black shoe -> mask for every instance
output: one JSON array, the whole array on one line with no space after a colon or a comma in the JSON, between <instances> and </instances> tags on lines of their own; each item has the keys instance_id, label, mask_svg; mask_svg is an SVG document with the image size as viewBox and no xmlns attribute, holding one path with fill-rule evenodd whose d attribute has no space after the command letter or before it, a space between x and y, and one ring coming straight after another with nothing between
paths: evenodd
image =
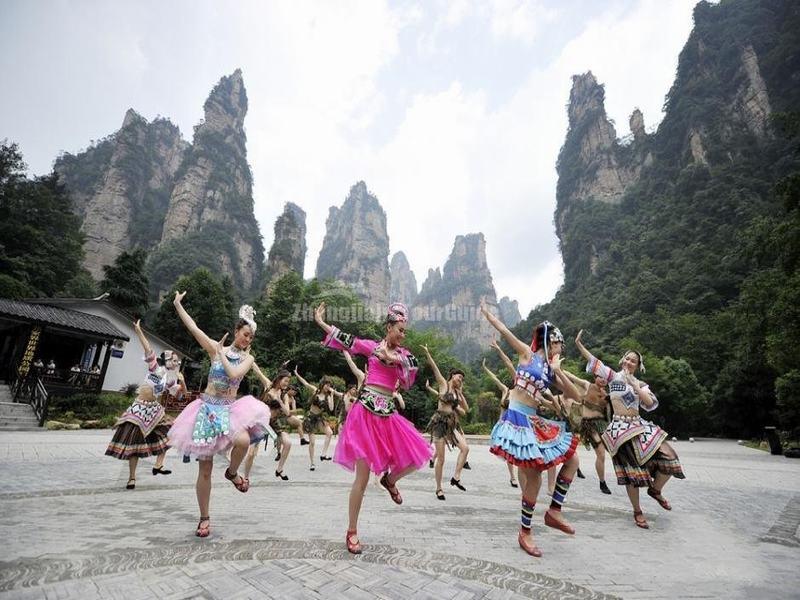
<instances>
[{"instance_id":1,"label":"black shoe","mask_svg":"<svg viewBox=\"0 0 800 600\"><path fill-rule=\"evenodd\" d=\"M276 461L276 462L280 460L281 456L281 454L282 453L278 452L274 460Z\"/></svg>"},{"instance_id":2,"label":"black shoe","mask_svg":"<svg viewBox=\"0 0 800 600\"><path fill-rule=\"evenodd\" d=\"M576 476L581 479L585 479L585 475L582 473L580 469L577 469Z\"/></svg>"},{"instance_id":3,"label":"black shoe","mask_svg":"<svg viewBox=\"0 0 800 600\"><path fill-rule=\"evenodd\" d=\"M320 456L320 461L331 461L332 459L331 457L325 456Z\"/></svg>"},{"instance_id":4,"label":"black shoe","mask_svg":"<svg viewBox=\"0 0 800 600\"><path fill-rule=\"evenodd\" d=\"M275 476L283 480L284 481L289 480L289 478L286 474L285 476L282 471L277 471L276 469L275 474Z\"/></svg>"},{"instance_id":5,"label":"black shoe","mask_svg":"<svg viewBox=\"0 0 800 600\"><path fill-rule=\"evenodd\" d=\"M611 492L607 485L605 481L600 481L600 489L602 493L610 495L612 493Z\"/></svg>"},{"instance_id":6,"label":"black shoe","mask_svg":"<svg viewBox=\"0 0 800 600\"><path fill-rule=\"evenodd\" d=\"M182 459L182 462L185 463L190 463L191 460L190 455L184 455Z\"/></svg>"},{"instance_id":7,"label":"black shoe","mask_svg":"<svg viewBox=\"0 0 800 600\"><path fill-rule=\"evenodd\" d=\"M512 479L511 481L510 479L510 484L512 488L517 488L519 487L517 482L516 481Z\"/></svg>"},{"instance_id":8,"label":"black shoe","mask_svg":"<svg viewBox=\"0 0 800 600\"><path fill-rule=\"evenodd\" d=\"M470 470L471 470L471 466L470 466L468 461L465 461L464 466L463 464L463 469Z\"/></svg>"},{"instance_id":9,"label":"black shoe","mask_svg":"<svg viewBox=\"0 0 800 600\"><path fill-rule=\"evenodd\" d=\"M443 492L444 491L440 489L438 490L437 490L435 494L438 500L444 501L446 498Z\"/></svg>"},{"instance_id":10,"label":"black shoe","mask_svg":"<svg viewBox=\"0 0 800 600\"><path fill-rule=\"evenodd\" d=\"M152 473L154 476L158 474L164 475L168 475L172 473L172 471L167 469L162 468L164 467L155 468L156 467L152 468Z\"/></svg>"},{"instance_id":11,"label":"black shoe","mask_svg":"<svg viewBox=\"0 0 800 600\"><path fill-rule=\"evenodd\" d=\"M456 487L462 491L466 491L466 489L460 482L460 480L456 480L455 478L451 478L450 483L451 486L455 486Z\"/></svg>"},{"instance_id":12,"label":"black shoe","mask_svg":"<svg viewBox=\"0 0 800 600\"><path fill-rule=\"evenodd\" d=\"M133 479L129 479L127 485L126 484L126 489L130 490L135 489L135 479L131 478Z\"/></svg>"},{"instance_id":13,"label":"black shoe","mask_svg":"<svg viewBox=\"0 0 800 600\"><path fill-rule=\"evenodd\" d=\"M301 437L300 442L300 446L307 445L310 443L307 439Z\"/></svg>"},{"instance_id":14,"label":"black shoe","mask_svg":"<svg viewBox=\"0 0 800 600\"><path fill-rule=\"evenodd\" d=\"M434 467L434 463L433 459L430 459L429 462L429 468L433 468Z\"/></svg>"}]
</instances>

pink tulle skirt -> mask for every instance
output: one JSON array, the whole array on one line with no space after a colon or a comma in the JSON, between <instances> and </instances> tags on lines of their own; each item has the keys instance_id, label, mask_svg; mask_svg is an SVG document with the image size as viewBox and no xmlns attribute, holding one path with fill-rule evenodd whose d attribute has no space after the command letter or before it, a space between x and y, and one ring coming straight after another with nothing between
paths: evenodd
<instances>
[{"instance_id":1,"label":"pink tulle skirt","mask_svg":"<svg viewBox=\"0 0 800 600\"><path fill-rule=\"evenodd\" d=\"M348 414L338 438L333 460L348 470L354 470L356 461L364 458L372 472L379 474L389 471L396 472L413 465L418 469L427 463L434 453L430 445L415 428L411 422L396 412L388 416L378 416L367 409L359 402L355 402Z\"/></svg>"},{"instance_id":2,"label":"pink tulle skirt","mask_svg":"<svg viewBox=\"0 0 800 600\"><path fill-rule=\"evenodd\" d=\"M243 431L248 433L252 442L264 439L269 432L270 410L263 402L250 395L228 402L223 399L204 394L185 407L175 420L168 433L169 444L181 454L195 457L201 460L210 458L214 455L225 451L231 446L236 435Z\"/></svg>"}]
</instances>

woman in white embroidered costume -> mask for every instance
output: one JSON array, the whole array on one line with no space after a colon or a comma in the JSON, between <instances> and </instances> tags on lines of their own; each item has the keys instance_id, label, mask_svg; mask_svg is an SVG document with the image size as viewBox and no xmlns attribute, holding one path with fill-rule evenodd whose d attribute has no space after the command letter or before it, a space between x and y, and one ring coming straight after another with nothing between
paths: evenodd
<instances>
[{"instance_id":1,"label":"woman in white embroidered costume","mask_svg":"<svg viewBox=\"0 0 800 600\"><path fill-rule=\"evenodd\" d=\"M583 330L576 337L576 345L587 362L586 371L608 382L609 392L613 416L601 438L612 457L618 484L625 485L633 510L635 525L646 530L649 526L642 512L639 500L639 487L647 487L647 493L666 510L671 510L671 505L662 495L663 487L671 477L686 478L675 450L665 441L669 435L657 425L640 417L639 412L640 406L650 412L658 407L658 400L647 384L635 377L637 371L644 373L645 368L641 354L632 350L626 351L619 362L621 369L618 373L605 365L588 351L581 341Z\"/></svg>"},{"instance_id":2,"label":"woman in white embroidered costume","mask_svg":"<svg viewBox=\"0 0 800 600\"><path fill-rule=\"evenodd\" d=\"M129 461L129 478L125 489L135 489L136 471L139 458L156 455L156 462L152 470L153 475L169 475L171 471L163 468L166 453L169 448L167 434L170 424L160 400L165 395L180 397L186 390L183 375L178 372L180 362L178 357L174 352L167 350L157 357L151 347L140 325L140 321L135 321L134 329L144 350L144 360L148 368L148 374L137 390L137 397L117 421L114 426L115 433L105 453L110 456Z\"/></svg>"},{"instance_id":3,"label":"woman in white embroidered costume","mask_svg":"<svg viewBox=\"0 0 800 600\"><path fill-rule=\"evenodd\" d=\"M400 479L425 464L433 454L430 447L409 421L396 412L394 392L398 383L404 389L408 389L415 380L418 366L415 357L400 345L404 339L408 314L407 307L397 302L389 307L385 323L386 335L380 342L356 338L324 322L325 306L323 302L315 311L315 321L326 333L324 346L368 357L368 373L357 402L353 406L341 431L334 455L334 462L356 473L349 497L349 525L346 537L348 552L360 554L362 549L357 532L358 519L370 472L383 473L380 482L396 504L402 504L402 497L396 485Z\"/></svg>"},{"instance_id":4,"label":"woman in white embroidered costume","mask_svg":"<svg viewBox=\"0 0 800 600\"><path fill-rule=\"evenodd\" d=\"M200 513L200 519L196 532L197 537L207 537L210 532L210 518L209 513L213 459L215 454L224 453L231 447L230 464L224 475L240 492L248 492L249 482L237 472L251 443L255 443L274 433L269 426L270 412L265 404L251 395L235 399L240 382L254 364L254 358L248 351L256 331L253 308L245 305L240 310L231 345L223 346L227 333L218 343L208 337L185 310L181 302L187 292L176 292L173 303L180 318L189 331L208 354L211 360L207 387L202 396L188 405L176 419L169 433L169 443L183 454L198 457L199 465L196 492Z\"/></svg>"}]
</instances>

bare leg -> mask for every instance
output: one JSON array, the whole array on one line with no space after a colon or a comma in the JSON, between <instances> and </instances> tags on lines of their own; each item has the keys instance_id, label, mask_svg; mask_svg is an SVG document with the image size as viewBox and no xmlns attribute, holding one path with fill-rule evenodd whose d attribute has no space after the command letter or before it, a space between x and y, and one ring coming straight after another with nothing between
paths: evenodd
<instances>
[{"instance_id":1,"label":"bare leg","mask_svg":"<svg viewBox=\"0 0 800 600\"><path fill-rule=\"evenodd\" d=\"M196 494L201 517L207 517L209 515L211 484L211 475L213 467L213 459L203 460L198 462L198 475L196 483Z\"/></svg>"},{"instance_id":2,"label":"bare leg","mask_svg":"<svg viewBox=\"0 0 800 600\"><path fill-rule=\"evenodd\" d=\"M292 447L292 443L290 437L285 431L280 434L281 445L280 443L280 455L281 457L276 468L279 473L282 473L286 461L290 453Z\"/></svg>"},{"instance_id":3,"label":"bare leg","mask_svg":"<svg viewBox=\"0 0 800 600\"><path fill-rule=\"evenodd\" d=\"M357 531L358 520L363 500L365 490L369 480L369 468L365 460L361 459L356 461L356 475L349 496L349 518L348 531ZM355 536L352 541L357 544L358 540Z\"/></svg>"},{"instance_id":4,"label":"bare leg","mask_svg":"<svg viewBox=\"0 0 800 600\"><path fill-rule=\"evenodd\" d=\"M554 491L555 487L556 471L556 467L552 467L547 470L547 477L548 495L552 495Z\"/></svg>"},{"instance_id":5,"label":"bare leg","mask_svg":"<svg viewBox=\"0 0 800 600\"><path fill-rule=\"evenodd\" d=\"M523 494L525 493L527 472L526 469L518 468L517 471L520 488ZM541 476L540 479L541 481Z\"/></svg>"},{"instance_id":6,"label":"bare leg","mask_svg":"<svg viewBox=\"0 0 800 600\"><path fill-rule=\"evenodd\" d=\"M308 436L309 441L308 450L309 454L310 466L313 471L314 465L315 443L315 434L310 432L309 431Z\"/></svg>"},{"instance_id":7,"label":"bare leg","mask_svg":"<svg viewBox=\"0 0 800 600\"><path fill-rule=\"evenodd\" d=\"M246 454L249 446L250 438L248 432L240 432L235 437L231 451L230 460L230 464L228 468L229 473L236 473Z\"/></svg>"},{"instance_id":8,"label":"bare leg","mask_svg":"<svg viewBox=\"0 0 800 600\"><path fill-rule=\"evenodd\" d=\"M249 479L249 477L255 458L259 451L260 444L251 444L247 452L246 457L244 461L244 477Z\"/></svg>"},{"instance_id":9,"label":"bare leg","mask_svg":"<svg viewBox=\"0 0 800 600\"><path fill-rule=\"evenodd\" d=\"M630 485L626 485L626 490L633 509L637 512L641 511L640 501L639 494L639 488L629 484Z\"/></svg>"},{"instance_id":10,"label":"bare leg","mask_svg":"<svg viewBox=\"0 0 800 600\"><path fill-rule=\"evenodd\" d=\"M510 480L512 483L516 481L515 470L515 469L514 465L510 463L506 463L508 469Z\"/></svg>"},{"instance_id":11,"label":"bare leg","mask_svg":"<svg viewBox=\"0 0 800 600\"><path fill-rule=\"evenodd\" d=\"M445 454L445 441L442 439L438 439L433 443L435 444L434 467L434 471L436 487L436 491L442 490L442 481L443 469Z\"/></svg>"},{"instance_id":12,"label":"bare leg","mask_svg":"<svg viewBox=\"0 0 800 600\"><path fill-rule=\"evenodd\" d=\"M325 429L324 432L325 436L325 440L322 452L322 456L328 457L328 452L332 437L333 433L329 425L325 425Z\"/></svg>"},{"instance_id":13,"label":"bare leg","mask_svg":"<svg viewBox=\"0 0 800 600\"><path fill-rule=\"evenodd\" d=\"M595 467L600 481L605 481L605 448L602 443L594 448L596 454Z\"/></svg>"},{"instance_id":14,"label":"bare leg","mask_svg":"<svg viewBox=\"0 0 800 600\"><path fill-rule=\"evenodd\" d=\"M460 432L456 431L455 436L459 453L454 473L454 478L460 481L463 467L467 459L469 452L469 447L464 437Z\"/></svg>"},{"instance_id":15,"label":"bare leg","mask_svg":"<svg viewBox=\"0 0 800 600\"><path fill-rule=\"evenodd\" d=\"M407 475L417 470L415 466L412 465L405 468L398 472L392 472L387 475L387 482L389 483L390 487L394 487L398 481Z\"/></svg>"},{"instance_id":16,"label":"bare leg","mask_svg":"<svg viewBox=\"0 0 800 600\"><path fill-rule=\"evenodd\" d=\"M156 461L154 467L155 468L160 470L163 466L165 461L166 453L166 449L164 452L158 455L157 454Z\"/></svg>"},{"instance_id":17,"label":"bare leg","mask_svg":"<svg viewBox=\"0 0 800 600\"><path fill-rule=\"evenodd\" d=\"M128 459L129 465L129 482L134 479L135 482L136 474L136 470L138 463L138 457L134 456Z\"/></svg>"}]
</instances>

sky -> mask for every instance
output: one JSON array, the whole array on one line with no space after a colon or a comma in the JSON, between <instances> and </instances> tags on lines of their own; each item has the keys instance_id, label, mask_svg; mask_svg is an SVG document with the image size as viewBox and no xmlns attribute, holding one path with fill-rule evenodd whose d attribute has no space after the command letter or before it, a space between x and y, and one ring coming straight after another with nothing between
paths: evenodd
<instances>
[{"instance_id":1,"label":"sky","mask_svg":"<svg viewBox=\"0 0 800 600\"><path fill-rule=\"evenodd\" d=\"M487 259L498 295L518 300L522 314L552 298L564 279L554 224L557 155L565 137L571 76L591 70L606 90L606 109L620 136L628 134L628 118L635 107L642 109L647 129L652 131L663 117L662 105L676 73L678 55L691 30L694 0L549 0L304 1L120 0L3 0L0 4L0 138L18 143L32 175L48 173L60 152L75 153L119 129L128 107L150 120L158 116L170 118L188 141L203 115L203 103L219 79L241 67L250 105L245 121L248 157L253 173L255 211L267 252L273 240L273 224L286 202L295 202L307 212L306 278L313 277L330 206L341 206L353 184L363 179L386 211L391 252L404 251L420 286L429 268L442 267L457 236L483 231L487 242Z\"/></svg>"}]
</instances>

